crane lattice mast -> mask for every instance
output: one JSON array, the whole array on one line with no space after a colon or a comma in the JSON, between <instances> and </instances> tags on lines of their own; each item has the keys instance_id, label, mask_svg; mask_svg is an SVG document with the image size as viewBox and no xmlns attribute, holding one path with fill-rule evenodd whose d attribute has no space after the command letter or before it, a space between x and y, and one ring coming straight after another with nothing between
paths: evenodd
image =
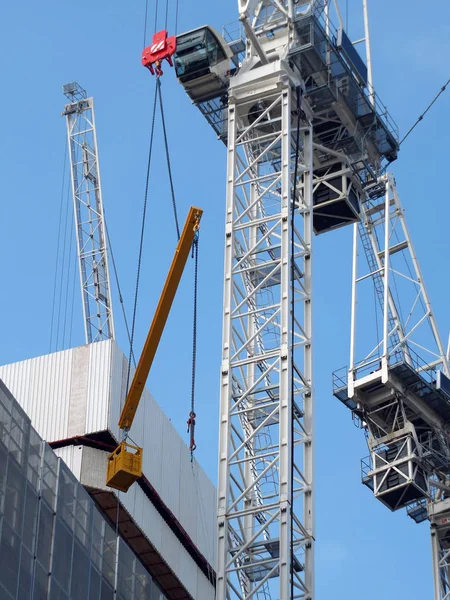
<instances>
[{"instance_id":1,"label":"crane lattice mast","mask_svg":"<svg viewBox=\"0 0 450 600\"><path fill-rule=\"evenodd\" d=\"M345 32L337 3L324 0L238 0L242 37L226 29L223 38L208 25L178 36L174 64L178 79L227 149L227 172L224 297L219 447L217 600L275 600L314 599L314 393L312 361L313 349L313 233L320 234L359 221L366 188L377 181L387 163L397 158L398 130L373 89L367 67ZM331 16L336 16L340 25L336 30Z\"/></svg>"},{"instance_id":2,"label":"crane lattice mast","mask_svg":"<svg viewBox=\"0 0 450 600\"><path fill-rule=\"evenodd\" d=\"M115 337L108 265L106 235L98 156L93 98L87 98L86 91L74 82L63 86L63 91L70 103L65 106L64 114L66 118L71 174L80 279L81 284L86 344Z\"/></svg>"}]
</instances>

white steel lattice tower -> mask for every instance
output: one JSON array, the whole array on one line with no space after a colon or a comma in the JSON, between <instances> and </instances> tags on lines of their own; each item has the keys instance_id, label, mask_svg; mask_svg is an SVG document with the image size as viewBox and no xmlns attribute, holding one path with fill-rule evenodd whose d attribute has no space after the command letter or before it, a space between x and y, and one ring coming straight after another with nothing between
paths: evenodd
<instances>
[{"instance_id":1,"label":"white steel lattice tower","mask_svg":"<svg viewBox=\"0 0 450 600\"><path fill-rule=\"evenodd\" d=\"M229 110L224 312L219 483L219 558L217 588L218 598L235 597L289 598L291 576L296 597L311 598L313 591L313 480L312 432L313 410L312 385L311 250L312 228L312 140L310 124L299 115L292 117L296 102L295 88L298 82L283 69L270 66L259 80L252 79L251 88L237 78L230 91ZM297 126L300 142L296 152ZM292 320L292 303L297 308ZM294 212L291 204L295 193Z\"/></svg>"},{"instance_id":2,"label":"white steel lattice tower","mask_svg":"<svg viewBox=\"0 0 450 600\"><path fill-rule=\"evenodd\" d=\"M377 178L385 162L396 158L398 144L396 130L370 84L366 66L341 27L335 30L331 22L330 7L325 0L238 0L243 36L226 30L223 39L210 27L202 27L178 36L174 64L179 81L219 137L227 146L227 173L224 300L219 447L217 600L314 600L314 519L312 313L312 233L323 233L359 220L364 187Z\"/></svg>"},{"instance_id":3,"label":"white steel lattice tower","mask_svg":"<svg viewBox=\"0 0 450 600\"><path fill-rule=\"evenodd\" d=\"M77 243L86 343L96 342L114 337L114 328L108 266L106 237L97 146L93 98L87 98L85 90L76 83L70 83L63 86L63 92L71 102L65 106L64 114L66 118L69 150Z\"/></svg>"},{"instance_id":4,"label":"white steel lattice tower","mask_svg":"<svg viewBox=\"0 0 450 600\"><path fill-rule=\"evenodd\" d=\"M421 272L408 230L393 176L388 173L366 189L366 198L362 205L362 222L354 227L353 280L350 360L348 372L335 372L334 393L351 411L366 435L370 455L361 461L362 482L392 511L406 508L408 515L417 523L430 519L431 529L435 593L434 600L448 600L450 596L450 426L450 390L449 367ZM369 321L366 307L372 309L375 295L376 336L372 336L365 325ZM364 288L373 284L375 294Z\"/></svg>"}]
</instances>

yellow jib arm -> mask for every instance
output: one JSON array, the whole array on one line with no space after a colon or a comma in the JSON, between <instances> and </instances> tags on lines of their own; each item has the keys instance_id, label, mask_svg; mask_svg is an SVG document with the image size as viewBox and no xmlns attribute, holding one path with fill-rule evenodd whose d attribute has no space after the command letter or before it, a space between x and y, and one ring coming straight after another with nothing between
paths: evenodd
<instances>
[{"instance_id":1,"label":"yellow jib arm","mask_svg":"<svg viewBox=\"0 0 450 600\"><path fill-rule=\"evenodd\" d=\"M163 290L156 309L144 347L119 420L119 427L126 430L130 430L152 364L177 290L193 242L203 213L201 208L191 207L178 243Z\"/></svg>"}]
</instances>

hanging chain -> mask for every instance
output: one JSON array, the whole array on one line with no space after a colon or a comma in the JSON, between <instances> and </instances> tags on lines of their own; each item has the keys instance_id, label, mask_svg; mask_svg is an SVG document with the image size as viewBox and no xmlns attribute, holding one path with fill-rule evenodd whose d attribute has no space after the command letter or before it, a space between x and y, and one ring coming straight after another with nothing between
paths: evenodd
<instances>
[{"instance_id":1,"label":"hanging chain","mask_svg":"<svg viewBox=\"0 0 450 600\"><path fill-rule=\"evenodd\" d=\"M193 453L196 449L195 436L196 415L195 410L195 392L196 370L197 336L197 300L198 278L198 253L199 235L198 224L195 226L196 232L192 247L192 258L194 258L194 288L193 311L193 327L192 360L191 394L191 409L189 414L189 418L187 422L187 430L190 435L190 444L189 448L191 453L191 463L193 459Z\"/></svg>"}]
</instances>

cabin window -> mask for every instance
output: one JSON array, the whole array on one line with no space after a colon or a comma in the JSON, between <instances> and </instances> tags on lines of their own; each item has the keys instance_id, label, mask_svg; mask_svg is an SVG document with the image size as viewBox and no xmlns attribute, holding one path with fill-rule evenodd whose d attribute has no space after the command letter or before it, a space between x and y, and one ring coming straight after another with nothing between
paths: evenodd
<instances>
[{"instance_id":1,"label":"cabin window","mask_svg":"<svg viewBox=\"0 0 450 600\"><path fill-rule=\"evenodd\" d=\"M179 37L177 43L177 51L175 55L175 68L177 77L185 77L196 73L208 71L209 68L214 66L226 59L225 53L223 49L212 32L209 29L205 28L199 31Z\"/></svg>"},{"instance_id":2,"label":"cabin window","mask_svg":"<svg viewBox=\"0 0 450 600\"><path fill-rule=\"evenodd\" d=\"M211 31L207 29L206 34L206 44L208 53L209 61L210 66L214 66L225 59L226 57L224 52L217 40Z\"/></svg>"},{"instance_id":3,"label":"cabin window","mask_svg":"<svg viewBox=\"0 0 450 600\"><path fill-rule=\"evenodd\" d=\"M209 64L205 40L205 30L204 30L178 38L178 45L175 57L175 66L177 77L189 75L203 69L208 68Z\"/></svg>"}]
</instances>

